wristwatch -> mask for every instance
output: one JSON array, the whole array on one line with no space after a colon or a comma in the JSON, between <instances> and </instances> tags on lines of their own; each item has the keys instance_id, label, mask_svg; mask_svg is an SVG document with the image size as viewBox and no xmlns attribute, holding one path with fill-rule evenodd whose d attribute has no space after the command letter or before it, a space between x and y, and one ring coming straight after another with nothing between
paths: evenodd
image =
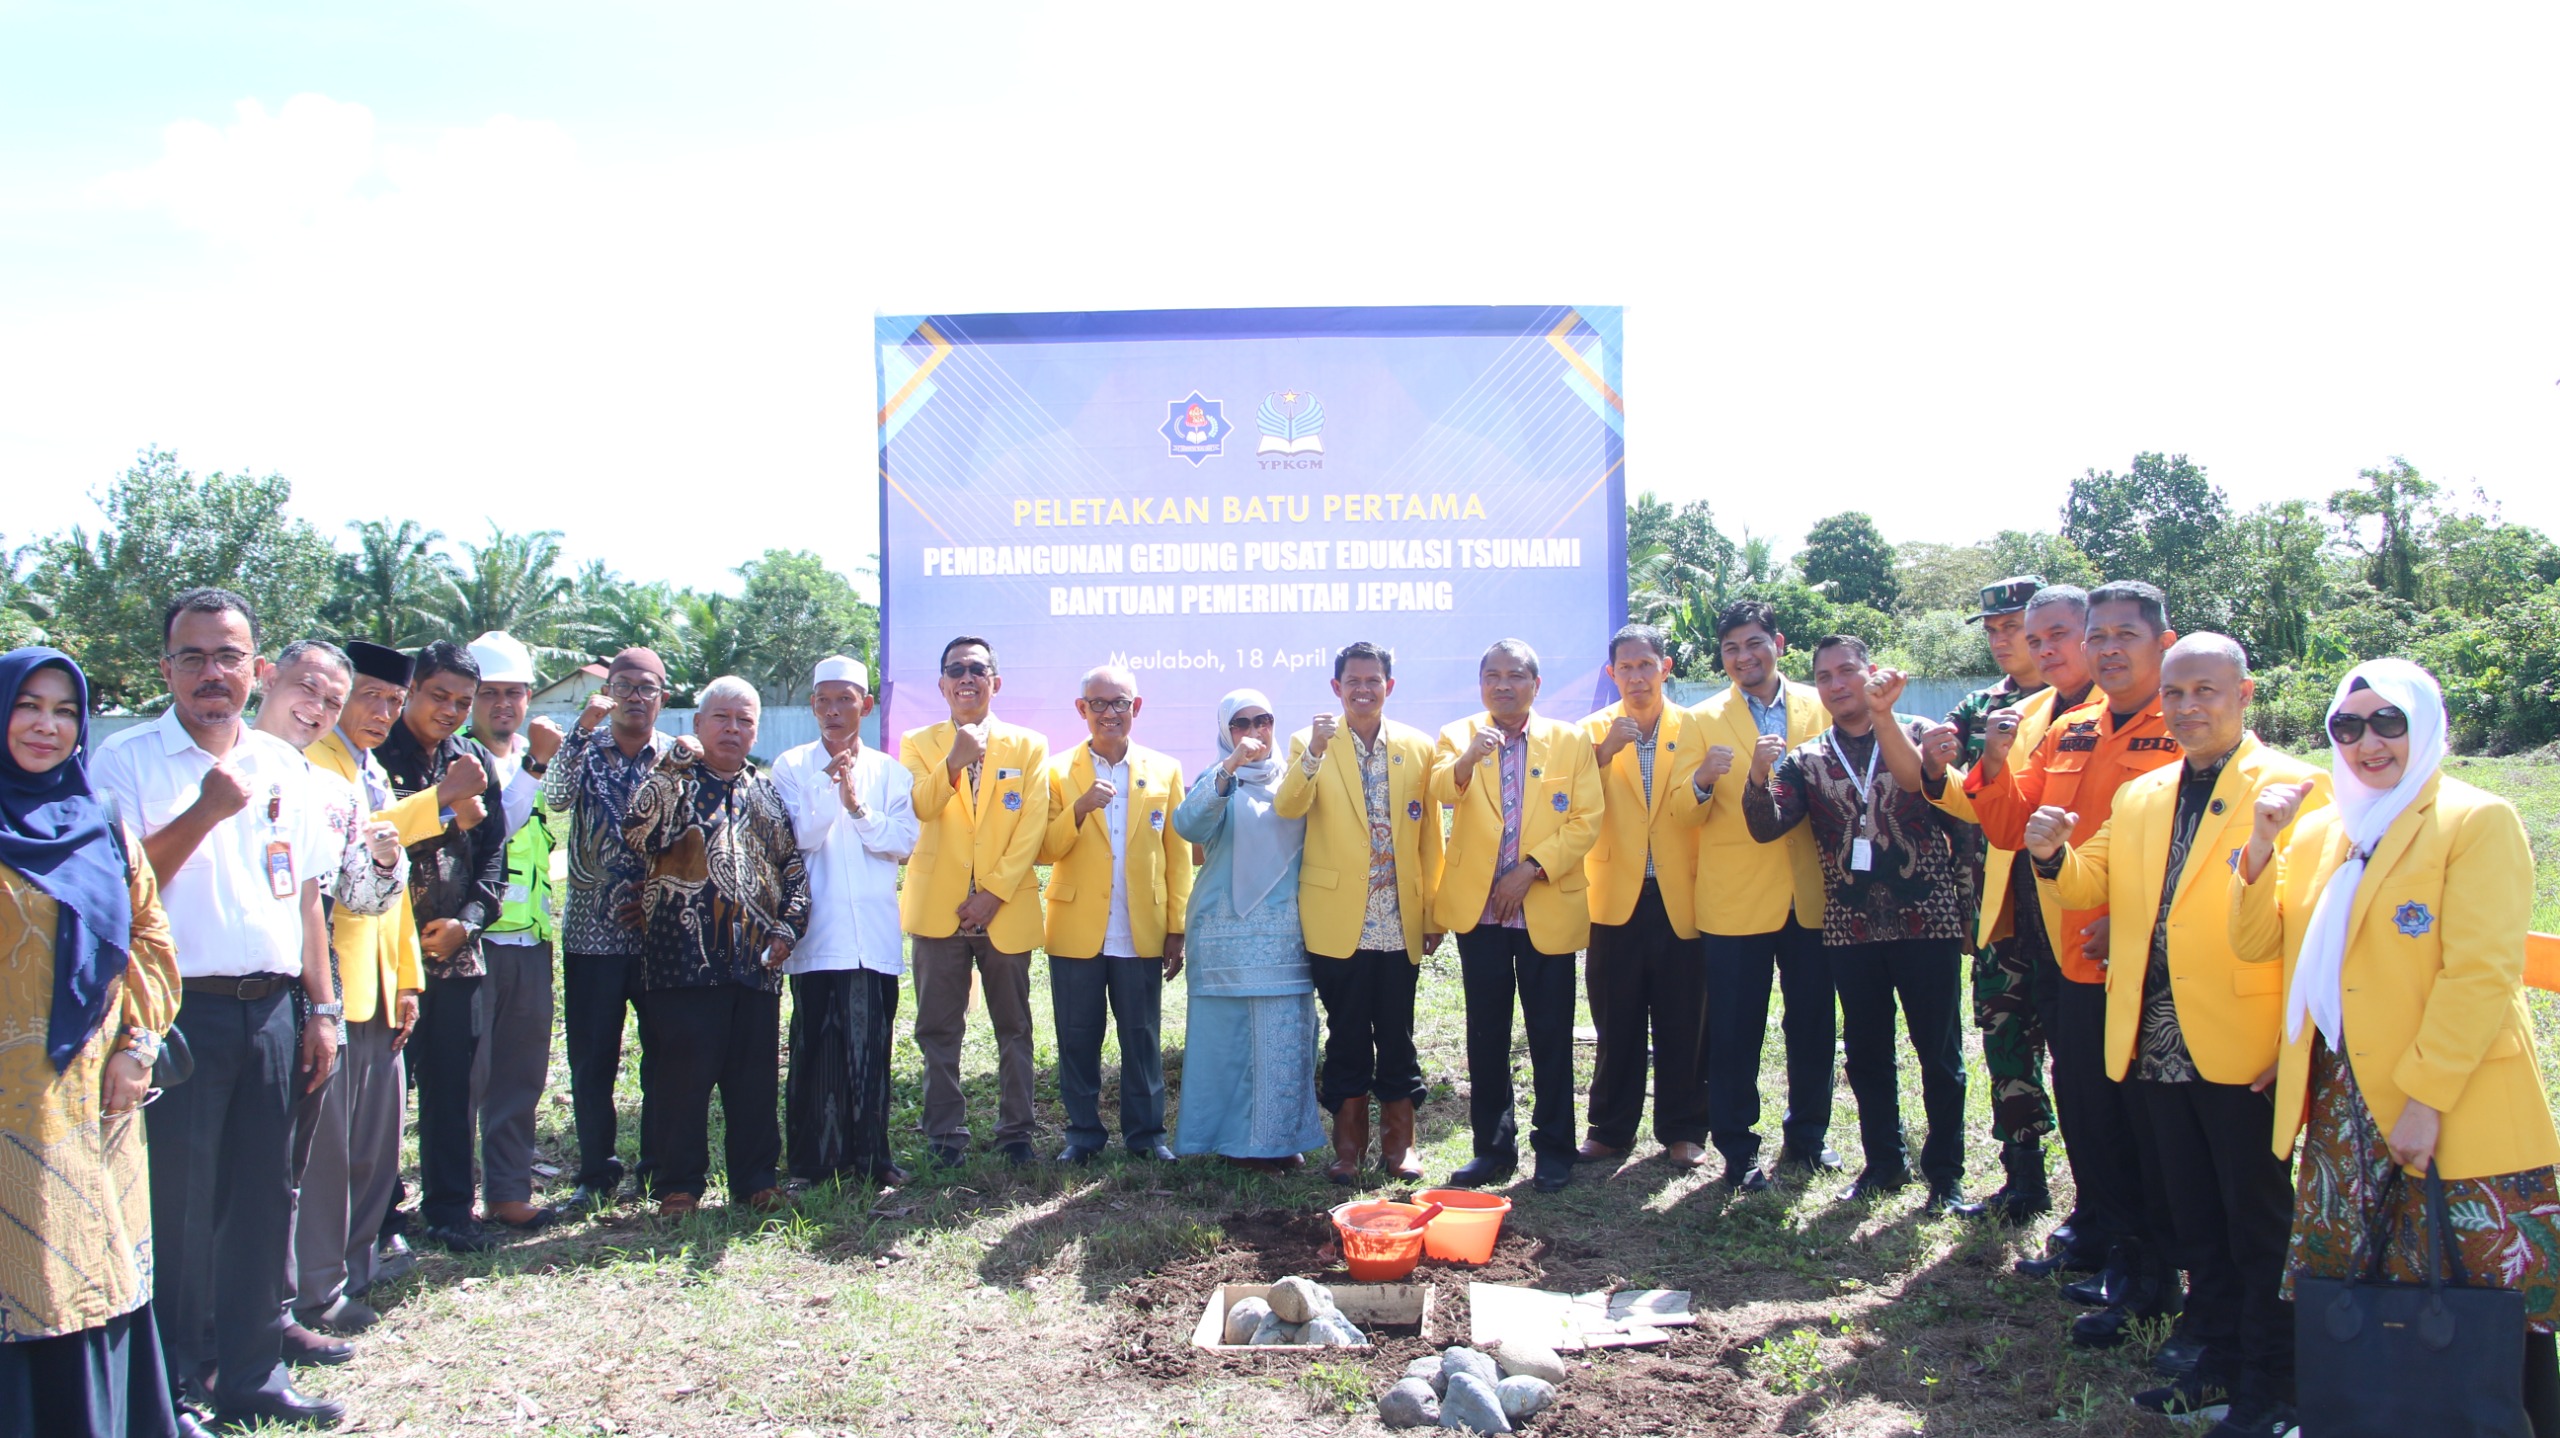
<instances>
[{"instance_id":1,"label":"wristwatch","mask_svg":"<svg viewBox=\"0 0 2560 1438\"><path fill-rule=\"evenodd\" d=\"M308 1011L312 1017L343 1018L344 1006L342 1002L309 1004Z\"/></svg>"},{"instance_id":2,"label":"wristwatch","mask_svg":"<svg viewBox=\"0 0 2560 1438\"><path fill-rule=\"evenodd\" d=\"M549 764L549 760L533 759L528 759L520 766L524 772L538 778L546 774Z\"/></svg>"}]
</instances>

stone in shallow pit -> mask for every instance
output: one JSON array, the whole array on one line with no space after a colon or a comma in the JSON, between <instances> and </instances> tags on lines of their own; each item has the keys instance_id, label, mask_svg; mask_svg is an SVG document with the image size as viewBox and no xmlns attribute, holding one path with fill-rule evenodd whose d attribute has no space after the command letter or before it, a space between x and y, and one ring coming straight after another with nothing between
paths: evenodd
<instances>
[{"instance_id":1,"label":"stone in shallow pit","mask_svg":"<svg viewBox=\"0 0 2560 1438\"><path fill-rule=\"evenodd\" d=\"M1554 1385L1537 1377L1522 1374L1504 1378L1497 1388L1497 1396L1504 1415L1515 1422L1532 1416L1542 1411L1554 1402L1558 1392Z\"/></svg>"},{"instance_id":2,"label":"stone in shallow pit","mask_svg":"<svg viewBox=\"0 0 2560 1438\"><path fill-rule=\"evenodd\" d=\"M1503 1377L1526 1376L1540 1379L1551 1385L1562 1385L1567 1373L1564 1363L1554 1350L1531 1342L1506 1340L1494 1347L1491 1354Z\"/></svg>"},{"instance_id":3,"label":"stone in shallow pit","mask_svg":"<svg viewBox=\"0 0 2560 1438\"><path fill-rule=\"evenodd\" d=\"M1272 1285L1268 1300L1272 1310L1286 1322L1303 1323L1332 1311L1334 1307L1330 1294L1321 1287L1303 1278L1289 1276Z\"/></svg>"},{"instance_id":4,"label":"stone in shallow pit","mask_svg":"<svg viewBox=\"0 0 2560 1438\"><path fill-rule=\"evenodd\" d=\"M1259 1298L1247 1298L1234 1303L1228 1311L1225 1319L1222 1341L1228 1345L1250 1344L1260 1324L1272 1311L1267 1301Z\"/></svg>"},{"instance_id":5,"label":"stone in shallow pit","mask_svg":"<svg viewBox=\"0 0 2560 1438\"><path fill-rule=\"evenodd\" d=\"M1440 1410L1440 1426L1478 1433L1502 1434L1514 1431L1504 1414L1496 1387L1472 1372L1452 1373Z\"/></svg>"},{"instance_id":6,"label":"stone in shallow pit","mask_svg":"<svg viewBox=\"0 0 2560 1438\"><path fill-rule=\"evenodd\" d=\"M1411 1360L1403 1377L1422 1380L1431 1388L1435 1398L1445 1391L1446 1377L1442 1358L1436 1355Z\"/></svg>"},{"instance_id":7,"label":"stone in shallow pit","mask_svg":"<svg viewBox=\"0 0 2560 1438\"><path fill-rule=\"evenodd\" d=\"M1397 1429L1436 1426L1440 1423L1440 1403L1427 1381L1409 1376L1397 1382L1379 1400L1380 1417L1386 1426Z\"/></svg>"},{"instance_id":8,"label":"stone in shallow pit","mask_svg":"<svg viewBox=\"0 0 2560 1438\"><path fill-rule=\"evenodd\" d=\"M1445 1349L1443 1356L1444 1375L1452 1382L1459 1373L1469 1373L1479 1378L1489 1390L1496 1386L1503 1375L1493 1358L1477 1350L1461 1345ZM1442 1387L1445 1400L1448 1385L1444 1381Z\"/></svg>"},{"instance_id":9,"label":"stone in shallow pit","mask_svg":"<svg viewBox=\"0 0 2560 1438\"><path fill-rule=\"evenodd\" d=\"M1281 1319L1275 1312L1263 1316L1250 1340L1251 1344L1256 1346L1297 1344L1300 1325L1289 1323Z\"/></svg>"},{"instance_id":10,"label":"stone in shallow pit","mask_svg":"<svg viewBox=\"0 0 2560 1438\"><path fill-rule=\"evenodd\" d=\"M1367 1345L1366 1337L1359 1329L1337 1313L1329 1313L1318 1317L1303 1325L1299 1342L1333 1347L1358 1347Z\"/></svg>"}]
</instances>

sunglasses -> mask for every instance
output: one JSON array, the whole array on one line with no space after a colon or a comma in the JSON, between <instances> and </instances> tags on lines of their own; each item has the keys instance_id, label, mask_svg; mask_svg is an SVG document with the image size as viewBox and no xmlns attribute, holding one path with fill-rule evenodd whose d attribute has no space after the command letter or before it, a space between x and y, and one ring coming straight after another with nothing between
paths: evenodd
<instances>
[{"instance_id":1,"label":"sunglasses","mask_svg":"<svg viewBox=\"0 0 2560 1438\"><path fill-rule=\"evenodd\" d=\"M1228 727L1233 731L1258 730L1267 730L1274 727L1274 717L1268 714L1250 717L1239 717L1231 720Z\"/></svg>"},{"instance_id":2,"label":"sunglasses","mask_svg":"<svg viewBox=\"0 0 2560 1438\"><path fill-rule=\"evenodd\" d=\"M2368 716L2342 712L2332 715L2328 721L2327 730L2334 743L2349 747L2362 741L2369 726L2373 733L2384 739L2400 739L2408 733L2409 719L2403 710L2386 705Z\"/></svg>"},{"instance_id":3,"label":"sunglasses","mask_svg":"<svg viewBox=\"0 0 2560 1438\"><path fill-rule=\"evenodd\" d=\"M996 672L991 665L979 662L956 662L945 664L941 670L945 678L956 680L971 677L985 678L992 675Z\"/></svg>"}]
</instances>

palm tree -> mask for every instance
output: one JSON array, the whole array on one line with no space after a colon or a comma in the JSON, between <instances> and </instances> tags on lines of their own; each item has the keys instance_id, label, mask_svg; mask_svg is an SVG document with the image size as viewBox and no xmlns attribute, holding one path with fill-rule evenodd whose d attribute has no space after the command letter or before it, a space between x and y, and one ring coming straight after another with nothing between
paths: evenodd
<instances>
[{"instance_id":1,"label":"palm tree","mask_svg":"<svg viewBox=\"0 0 2560 1438\"><path fill-rule=\"evenodd\" d=\"M465 641L484 632L501 629L528 645L546 668L583 662L596 632L580 609L573 579L558 572L562 557L559 530L510 534L493 525L487 544L462 543L470 566L448 574L436 608L456 639Z\"/></svg>"},{"instance_id":2,"label":"palm tree","mask_svg":"<svg viewBox=\"0 0 2560 1438\"><path fill-rule=\"evenodd\" d=\"M752 646L741 622L743 605L731 596L687 590L678 595L677 606L682 629L681 657L671 675L671 687L678 691L669 700L690 703L692 695L721 675L749 675L757 664Z\"/></svg>"},{"instance_id":3,"label":"palm tree","mask_svg":"<svg viewBox=\"0 0 2560 1438\"><path fill-rule=\"evenodd\" d=\"M343 636L395 647L410 647L436 635L442 626L433 604L451 579L451 561L435 547L445 536L414 521L359 520L347 525L358 537L357 553L339 555L336 592L325 617Z\"/></svg>"},{"instance_id":4,"label":"palm tree","mask_svg":"<svg viewBox=\"0 0 2560 1438\"><path fill-rule=\"evenodd\" d=\"M591 630L589 653L599 661L627 646L646 646L671 657L681 652L685 637L679 600L673 587L665 581L637 584L624 580L601 561L590 561L579 570L573 585L580 620Z\"/></svg>"}]
</instances>

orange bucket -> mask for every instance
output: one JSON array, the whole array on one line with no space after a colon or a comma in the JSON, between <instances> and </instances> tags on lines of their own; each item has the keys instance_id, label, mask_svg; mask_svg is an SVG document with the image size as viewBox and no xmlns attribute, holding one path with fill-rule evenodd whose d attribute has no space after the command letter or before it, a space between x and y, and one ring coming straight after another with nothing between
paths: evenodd
<instances>
[{"instance_id":1,"label":"orange bucket","mask_svg":"<svg viewBox=\"0 0 2560 1438\"><path fill-rule=\"evenodd\" d=\"M1379 1201L1345 1203L1329 1211L1340 1238L1346 1265L1354 1280L1389 1283L1407 1277L1420 1261L1427 1232L1407 1227L1424 1211L1424 1205Z\"/></svg>"},{"instance_id":2,"label":"orange bucket","mask_svg":"<svg viewBox=\"0 0 2560 1438\"><path fill-rule=\"evenodd\" d=\"M1424 1229L1424 1252L1432 1258L1480 1265L1490 1261L1511 1202L1498 1195L1463 1189L1431 1189L1415 1195L1418 1205L1443 1204L1443 1211Z\"/></svg>"}]
</instances>

